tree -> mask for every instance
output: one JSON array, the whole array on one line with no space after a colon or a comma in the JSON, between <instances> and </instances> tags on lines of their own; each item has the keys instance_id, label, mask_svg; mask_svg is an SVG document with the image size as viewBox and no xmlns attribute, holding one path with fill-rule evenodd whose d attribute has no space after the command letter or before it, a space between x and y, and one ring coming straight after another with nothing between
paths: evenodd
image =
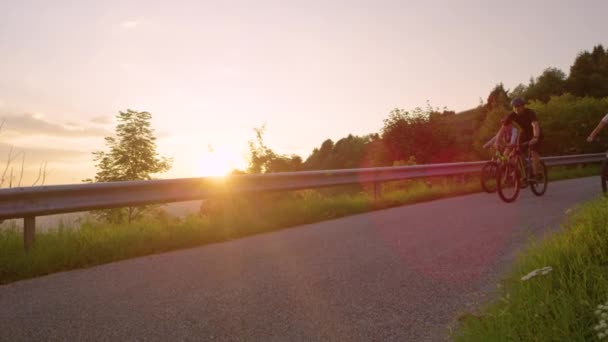
<instances>
[{"instance_id":1,"label":"tree","mask_svg":"<svg viewBox=\"0 0 608 342\"><path fill-rule=\"evenodd\" d=\"M473 146L478 154L481 156L487 156L487 151L483 149L483 145L497 133L500 128L502 124L501 119L505 118L509 113L509 111L503 108L496 108L487 113L485 119L481 125L476 132Z\"/></svg>"},{"instance_id":2,"label":"tree","mask_svg":"<svg viewBox=\"0 0 608 342\"><path fill-rule=\"evenodd\" d=\"M536 80L532 80L527 88L523 93L524 97L528 100L539 100L543 102L548 102L551 96L561 96L566 90L566 76L564 72L556 68L547 68Z\"/></svg>"},{"instance_id":3,"label":"tree","mask_svg":"<svg viewBox=\"0 0 608 342\"><path fill-rule=\"evenodd\" d=\"M525 93L527 89L525 85L521 83L520 83L511 91L509 93L509 98L513 99L517 97L520 97L525 98Z\"/></svg>"},{"instance_id":4,"label":"tree","mask_svg":"<svg viewBox=\"0 0 608 342\"><path fill-rule=\"evenodd\" d=\"M608 96L608 54L602 45L598 45L590 52L586 51L579 54L570 69L570 74L567 80L567 90L574 95L581 97L588 96L600 98Z\"/></svg>"},{"instance_id":5,"label":"tree","mask_svg":"<svg viewBox=\"0 0 608 342\"><path fill-rule=\"evenodd\" d=\"M290 156L277 154L271 149L265 145L263 138L266 128L264 124L261 128L253 128L257 139L248 141L249 147L249 164L247 170L248 173L260 173L289 172L298 171L303 167L302 158L294 154Z\"/></svg>"},{"instance_id":6,"label":"tree","mask_svg":"<svg viewBox=\"0 0 608 342\"><path fill-rule=\"evenodd\" d=\"M489 95L487 99L486 109L489 111L498 108L509 108L509 96L502 83L501 84L496 85Z\"/></svg>"},{"instance_id":7,"label":"tree","mask_svg":"<svg viewBox=\"0 0 608 342\"><path fill-rule=\"evenodd\" d=\"M156 139L154 131L150 126L151 114L147 112L139 112L129 109L125 112L120 112L116 117L118 121L116 128L116 136L104 138L109 151L99 151L93 152L97 170L94 180L84 180L90 182L104 182L150 180L152 175L168 171L171 167L172 159L159 156L157 152ZM117 209L98 211L97 216L109 222L121 223L126 219L129 223L142 216L149 207L131 207L124 209Z\"/></svg>"},{"instance_id":8,"label":"tree","mask_svg":"<svg viewBox=\"0 0 608 342\"><path fill-rule=\"evenodd\" d=\"M247 172L250 173L261 173L265 171L268 160L272 158L275 153L267 147L264 143L263 138L266 128L264 124L263 126L254 129L256 136L256 140L251 140L248 142L250 155L249 156Z\"/></svg>"},{"instance_id":9,"label":"tree","mask_svg":"<svg viewBox=\"0 0 608 342\"><path fill-rule=\"evenodd\" d=\"M395 109L391 111L388 118L384 120L384 126L382 129L382 138L387 148L391 161L402 160L409 160L410 156L414 156L416 161L422 163L437 162L441 162L449 160L455 156L458 151L454 147L454 137L449 127L449 122L445 119L450 118L450 114L444 115L439 115L439 110L428 106L426 110L420 108L416 108L410 112L399 109ZM450 112L444 110L444 114Z\"/></svg>"},{"instance_id":10,"label":"tree","mask_svg":"<svg viewBox=\"0 0 608 342\"><path fill-rule=\"evenodd\" d=\"M390 166L391 161L389 156L389 152L383 140L378 133L369 135L369 141L365 147L365 152L362 158L361 163L361 167L371 167Z\"/></svg>"},{"instance_id":11,"label":"tree","mask_svg":"<svg viewBox=\"0 0 608 342\"><path fill-rule=\"evenodd\" d=\"M357 136L350 134L346 137L339 140L335 143L330 139L325 140L319 148L314 148L312 152L303 164L303 169L308 170L319 170L342 169L384 166L389 166L390 162L388 156L388 152L380 135L377 133L361 136Z\"/></svg>"}]
</instances>

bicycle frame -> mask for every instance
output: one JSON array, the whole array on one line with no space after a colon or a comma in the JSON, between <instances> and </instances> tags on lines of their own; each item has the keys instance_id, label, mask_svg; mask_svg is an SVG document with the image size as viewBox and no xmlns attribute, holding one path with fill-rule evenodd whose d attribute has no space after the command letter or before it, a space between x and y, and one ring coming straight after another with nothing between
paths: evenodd
<instances>
[{"instance_id":1,"label":"bicycle frame","mask_svg":"<svg viewBox=\"0 0 608 342\"><path fill-rule=\"evenodd\" d=\"M496 151L490 160L500 164L508 161L509 157L498 149L496 149Z\"/></svg>"},{"instance_id":2,"label":"bicycle frame","mask_svg":"<svg viewBox=\"0 0 608 342\"><path fill-rule=\"evenodd\" d=\"M512 202L517 198L520 189L530 186L531 191L537 196L542 196L545 192L547 188L547 173L545 164L541 161L540 164L539 175L533 175L532 155L531 151L528 147L527 151L522 151L522 147L530 144L526 143L515 145L516 149L509 154L509 159L502 169L501 173L498 178L498 193L501 199L508 203ZM515 186L515 190L511 193L508 191L504 193L504 189L510 189L510 186Z\"/></svg>"},{"instance_id":3,"label":"bicycle frame","mask_svg":"<svg viewBox=\"0 0 608 342\"><path fill-rule=\"evenodd\" d=\"M509 157L509 162L512 162L517 163L517 167L519 171L520 175L520 179L525 182L532 176L529 171L533 170L532 169L532 164L533 162L528 143L520 144L515 146L516 150L512 152L514 154ZM528 146L527 152L523 153L519 147ZM530 170L526 167L527 162L530 166Z\"/></svg>"}]
</instances>

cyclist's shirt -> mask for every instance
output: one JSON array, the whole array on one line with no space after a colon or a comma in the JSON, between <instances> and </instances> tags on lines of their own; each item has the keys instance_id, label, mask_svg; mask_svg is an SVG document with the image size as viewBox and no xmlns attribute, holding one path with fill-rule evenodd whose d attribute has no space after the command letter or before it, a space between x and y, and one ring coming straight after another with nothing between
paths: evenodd
<instances>
[{"instance_id":1,"label":"cyclist's shirt","mask_svg":"<svg viewBox=\"0 0 608 342\"><path fill-rule=\"evenodd\" d=\"M513 122L517 123L521 130L521 141L526 141L530 140L533 136L533 131L532 122L538 121L536 113L528 108L524 108L524 112L522 114L518 114L514 112L510 113L505 120L504 125L509 124ZM541 129L539 133L539 138L542 139L543 135ZM540 130L540 124L539 127Z\"/></svg>"},{"instance_id":2,"label":"cyclist's shirt","mask_svg":"<svg viewBox=\"0 0 608 342\"><path fill-rule=\"evenodd\" d=\"M499 145L506 146L510 145L514 145L516 143L518 135L518 129L514 126L510 124L506 125L505 124L505 128L503 136L502 141L499 142ZM496 135L490 139L483 147L486 148L493 144L496 140L497 139L497 135Z\"/></svg>"},{"instance_id":3,"label":"cyclist's shirt","mask_svg":"<svg viewBox=\"0 0 608 342\"><path fill-rule=\"evenodd\" d=\"M516 143L518 135L518 131L517 128L512 125L508 125L504 128L506 128L506 130L504 134L504 141L508 144L512 145Z\"/></svg>"}]
</instances>

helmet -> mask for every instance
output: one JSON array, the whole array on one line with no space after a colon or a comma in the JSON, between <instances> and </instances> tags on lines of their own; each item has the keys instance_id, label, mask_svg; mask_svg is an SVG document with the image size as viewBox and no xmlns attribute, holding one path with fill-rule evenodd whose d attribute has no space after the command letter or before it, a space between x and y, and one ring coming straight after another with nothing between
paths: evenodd
<instances>
[{"instance_id":1,"label":"helmet","mask_svg":"<svg viewBox=\"0 0 608 342\"><path fill-rule=\"evenodd\" d=\"M516 107L523 106L525 103L524 99L523 99L520 97L516 97L511 101L511 105L514 107Z\"/></svg>"}]
</instances>

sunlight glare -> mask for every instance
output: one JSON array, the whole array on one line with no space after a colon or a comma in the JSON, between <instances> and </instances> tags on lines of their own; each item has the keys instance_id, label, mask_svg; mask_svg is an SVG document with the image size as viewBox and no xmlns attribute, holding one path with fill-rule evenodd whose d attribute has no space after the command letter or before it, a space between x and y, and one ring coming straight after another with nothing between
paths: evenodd
<instances>
[{"instance_id":1,"label":"sunlight glare","mask_svg":"<svg viewBox=\"0 0 608 342\"><path fill-rule=\"evenodd\" d=\"M198 164L199 174L204 177L205 176L225 176L229 174L232 170L236 168L236 164L231 156L227 151L220 150L218 151L213 151L205 152L200 159Z\"/></svg>"}]
</instances>

